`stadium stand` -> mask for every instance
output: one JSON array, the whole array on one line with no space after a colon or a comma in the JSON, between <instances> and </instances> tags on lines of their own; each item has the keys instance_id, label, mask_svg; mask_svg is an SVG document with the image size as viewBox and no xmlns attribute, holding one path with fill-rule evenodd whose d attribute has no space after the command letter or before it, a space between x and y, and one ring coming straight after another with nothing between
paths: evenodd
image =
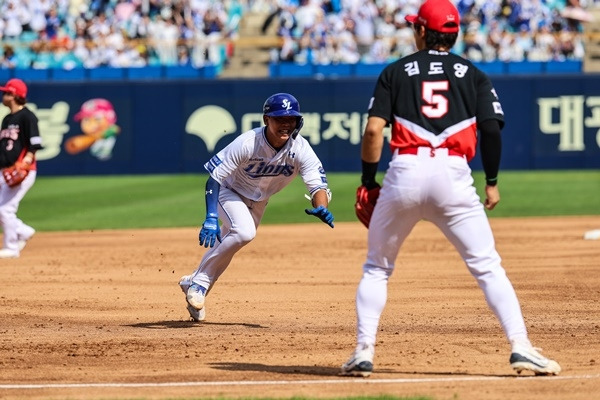
<instances>
[{"instance_id":1,"label":"stadium stand","mask_svg":"<svg viewBox=\"0 0 600 400\"><path fill-rule=\"evenodd\" d=\"M376 76L385 64L413 51L412 34L404 22L404 14L417 12L420 0L126 0L32 0L25 2L17 0L0 0L0 34L2 38L0 70L5 77L17 76L30 81L49 80L176 79L248 77L317 77ZM589 70L586 64L600 70L600 19L598 14L600 0L456 0L462 19L461 35L455 51L470 59L490 74L578 73Z\"/></svg>"}]
</instances>

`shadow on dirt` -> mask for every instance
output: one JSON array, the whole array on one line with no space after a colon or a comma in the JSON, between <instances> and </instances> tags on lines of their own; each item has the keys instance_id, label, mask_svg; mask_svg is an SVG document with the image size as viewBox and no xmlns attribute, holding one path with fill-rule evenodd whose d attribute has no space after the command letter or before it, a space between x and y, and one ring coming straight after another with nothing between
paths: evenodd
<instances>
[{"instance_id":1,"label":"shadow on dirt","mask_svg":"<svg viewBox=\"0 0 600 400\"><path fill-rule=\"evenodd\" d=\"M315 366L292 366L270 365L254 363L210 363L209 365L215 369L229 371L251 371L275 373L290 375L328 376L337 375L339 371L339 368Z\"/></svg>"},{"instance_id":2,"label":"shadow on dirt","mask_svg":"<svg viewBox=\"0 0 600 400\"><path fill-rule=\"evenodd\" d=\"M421 377L424 376L437 376L460 377L484 377L505 378L518 377L517 375L511 374L491 374L479 373L457 372L448 372L440 371L436 372L418 371L408 371L386 370L379 370L379 368L376 372L386 373L398 375L417 376Z\"/></svg>"},{"instance_id":3,"label":"shadow on dirt","mask_svg":"<svg viewBox=\"0 0 600 400\"><path fill-rule=\"evenodd\" d=\"M159 321L155 322L148 322L132 324L127 324L122 326L138 328L153 329L173 329L192 328L196 328L200 327L204 325L217 326L238 326L255 329L264 329L269 327L257 324L241 323L213 322L205 322L183 321Z\"/></svg>"},{"instance_id":4,"label":"shadow on dirt","mask_svg":"<svg viewBox=\"0 0 600 400\"><path fill-rule=\"evenodd\" d=\"M274 373L289 375L335 376L339 376L340 368L334 367L308 366L292 366L270 365L254 363L210 363L211 367L219 370L232 371L250 371ZM409 371L400 371L389 369L377 369L376 374L371 376L371 379L377 379L375 375L391 374L396 375L403 375L403 378L410 380L411 378L418 379L424 376L453 377L479 377L514 378L518 376L514 375L483 374L479 373L455 372L431 372ZM352 378L350 377L340 376L340 378ZM391 377L385 376L389 379Z\"/></svg>"}]
</instances>

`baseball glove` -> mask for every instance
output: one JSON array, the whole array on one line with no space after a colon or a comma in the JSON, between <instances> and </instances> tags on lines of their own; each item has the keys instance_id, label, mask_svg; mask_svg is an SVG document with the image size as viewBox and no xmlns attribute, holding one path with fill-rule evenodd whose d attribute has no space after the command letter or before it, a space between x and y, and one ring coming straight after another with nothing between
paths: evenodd
<instances>
[{"instance_id":1,"label":"baseball glove","mask_svg":"<svg viewBox=\"0 0 600 400\"><path fill-rule=\"evenodd\" d=\"M355 208L356 215L361 223L368 228L370 223L371 217L378 198L379 197L380 187L379 185L371 189L367 189L367 187L361 185L357 188Z\"/></svg>"},{"instance_id":2,"label":"baseball glove","mask_svg":"<svg viewBox=\"0 0 600 400\"><path fill-rule=\"evenodd\" d=\"M18 162L13 165L2 169L2 174L4 179L9 187L13 187L18 185L28 176L30 166L27 163Z\"/></svg>"}]
</instances>

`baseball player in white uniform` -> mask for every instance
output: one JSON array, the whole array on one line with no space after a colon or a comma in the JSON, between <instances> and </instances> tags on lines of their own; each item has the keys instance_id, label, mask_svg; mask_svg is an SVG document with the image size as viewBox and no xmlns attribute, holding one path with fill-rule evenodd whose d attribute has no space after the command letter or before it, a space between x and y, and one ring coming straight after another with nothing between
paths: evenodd
<instances>
[{"instance_id":1,"label":"baseball player in white uniform","mask_svg":"<svg viewBox=\"0 0 600 400\"><path fill-rule=\"evenodd\" d=\"M207 215L199 234L199 243L208 249L196 270L190 275L183 276L178 284L186 295L187 308L192 320L201 321L205 319L205 297L239 250L253 240L270 197L284 188L299 174L302 178L310 195L313 208L304 210L307 214L315 216L333 228L333 216L327 207L331 198L325 172L319 159L307 140L298 134L304 123L296 97L286 93L277 93L267 98L262 109L264 126L247 131L211 158L204 166L210 175L207 181L205 195Z\"/></svg>"}]
</instances>

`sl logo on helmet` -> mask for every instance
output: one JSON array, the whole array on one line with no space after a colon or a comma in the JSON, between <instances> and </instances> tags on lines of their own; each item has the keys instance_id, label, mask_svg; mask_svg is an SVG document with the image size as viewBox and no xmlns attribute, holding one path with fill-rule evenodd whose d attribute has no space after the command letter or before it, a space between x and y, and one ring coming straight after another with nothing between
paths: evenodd
<instances>
[{"instance_id":1,"label":"sl logo on helmet","mask_svg":"<svg viewBox=\"0 0 600 400\"><path fill-rule=\"evenodd\" d=\"M283 102L283 109L288 110L290 110L292 107L291 103L288 99L284 99Z\"/></svg>"}]
</instances>

